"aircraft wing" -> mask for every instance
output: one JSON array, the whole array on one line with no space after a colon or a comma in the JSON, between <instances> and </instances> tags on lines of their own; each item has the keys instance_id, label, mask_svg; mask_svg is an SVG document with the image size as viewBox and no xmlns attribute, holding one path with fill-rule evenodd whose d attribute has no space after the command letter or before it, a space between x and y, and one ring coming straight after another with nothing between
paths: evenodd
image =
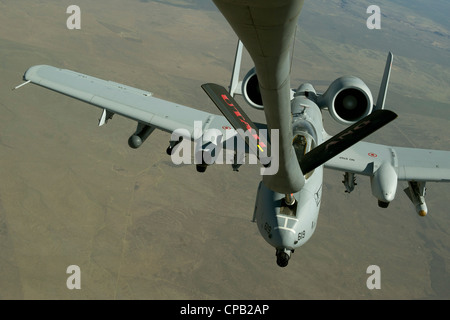
<instances>
[{"instance_id":1,"label":"aircraft wing","mask_svg":"<svg viewBox=\"0 0 450 320\"><path fill-rule=\"evenodd\" d=\"M450 182L450 151L432 150L389 146L365 142L359 142L327 162L323 165L327 168L369 176L372 176L377 169L384 163L390 163L398 175L398 180L404 181L443 182Z\"/></svg>"},{"instance_id":2,"label":"aircraft wing","mask_svg":"<svg viewBox=\"0 0 450 320\"><path fill-rule=\"evenodd\" d=\"M24 75L24 80L91 104L104 110L99 125L104 124L106 112L110 117L115 113L147 125L152 126L164 131L171 133L177 129L186 129L192 140L196 137L201 136L204 131L210 128L219 129L225 137L225 130L229 130L231 126L224 116L209 113L153 97L152 93L114 82L104 80L72 71L45 65L38 65L29 68ZM200 132L194 132L196 128L193 123L200 120L202 126Z\"/></svg>"}]
</instances>

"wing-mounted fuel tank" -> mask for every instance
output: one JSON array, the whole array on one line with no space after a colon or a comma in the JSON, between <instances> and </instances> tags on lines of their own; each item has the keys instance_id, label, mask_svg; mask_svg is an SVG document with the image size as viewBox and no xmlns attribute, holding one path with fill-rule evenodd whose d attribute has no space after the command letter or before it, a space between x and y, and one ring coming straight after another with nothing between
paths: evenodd
<instances>
[{"instance_id":1,"label":"wing-mounted fuel tank","mask_svg":"<svg viewBox=\"0 0 450 320\"><path fill-rule=\"evenodd\" d=\"M370 90L362 80L353 76L345 76L339 78L332 82L332 83L324 94L318 97L317 103L320 108L328 108L329 111L333 119L342 124L346 125L355 123L371 113L373 109L373 98Z\"/></svg>"},{"instance_id":2,"label":"wing-mounted fuel tank","mask_svg":"<svg viewBox=\"0 0 450 320\"><path fill-rule=\"evenodd\" d=\"M263 110L263 104L259 86L258 78L257 77L255 68L252 68L245 76L242 82L242 87L241 91L245 101L252 107L256 109Z\"/></svg>"}]
</instances>

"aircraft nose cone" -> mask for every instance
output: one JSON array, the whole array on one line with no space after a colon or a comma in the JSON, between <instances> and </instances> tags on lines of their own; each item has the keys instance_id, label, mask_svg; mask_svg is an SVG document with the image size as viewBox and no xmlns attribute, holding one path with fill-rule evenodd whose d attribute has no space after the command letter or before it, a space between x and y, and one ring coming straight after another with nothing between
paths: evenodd
<instances>
[{"instance_id":1,"label":"aircraft nose cone","mask_svg":"<svg viewBox=\"0 0 450 320\"><path fill-rule=\"evenodd\" d=\"M296 240L295 236L292 230L288 230L278 227L276 228L275 228L272 234L272 238L273 244L276 247L281 247L285 248L294 249L295 240Z\"/></svg>"}]
</instances>

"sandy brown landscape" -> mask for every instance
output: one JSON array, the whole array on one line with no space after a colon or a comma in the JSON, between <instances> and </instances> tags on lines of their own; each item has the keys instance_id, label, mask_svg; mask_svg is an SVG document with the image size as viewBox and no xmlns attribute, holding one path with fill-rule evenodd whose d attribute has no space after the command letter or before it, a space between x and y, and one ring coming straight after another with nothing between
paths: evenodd
<instances>
[{"instance_id":1,"label":"sandy brown landscape","mask_svg":"<svg viewBox=\"0 0 450 320\"><path fill-rule=\"evenodd\" d=\"M343 193L342 173L325 170L322 206L315 234L307 244L295 252L287 268L279 268L275 262L275 250L264 241L252 220L255 197L260 178L258 165L243 166L238 174L226 165L211 166L204 174L197 173L193 165L175 166L165 152L171 135L155 131L140 149L131 150L126 141L136 128L136 123L117 115L103 127L96 126L102 110L33 85L12 91L22 80L23 73L34 64L49 64L150 91L157 97L213 113L218 113L199 85L208 81L228 86L237 39L226 21L211 3L203 1L96 1L78 0L77 4L81 9L81 30L69 30L66 26L68 1L5 1L0 5L0 299L400 299L450 299L450 217L446 202L450 194L450 184L428 183L427 204L430 212L426 218L419 217L403 192L407 184L399 183L396 198L387 209L381 209L372 195L369 178L357 177L358 186L352 194ZM363 78L376 98L388 50L395 55L387 106L399 114L398 119L369 138L371 142L410 147L450 150L450 60L450 26L442 12L450 7L445 1L438 1L427 11L422 10L424 1L379 1L382 12L382 29L369 31L366 26L368 1L305 1L297 30L291 82L295 87L308 80L321 92L337 77L348 73ZM66 268L75 264L81 269L81 290L68 290ZM369 265L379 265L381 272L381 290L369 290L366 285ZM325 126L331 134L343 128L324 112ZM254 121L264 122L264 114L240 101ZM242 75L252 67L249 56L245 56Z\"/></svg>"}]
</instances>

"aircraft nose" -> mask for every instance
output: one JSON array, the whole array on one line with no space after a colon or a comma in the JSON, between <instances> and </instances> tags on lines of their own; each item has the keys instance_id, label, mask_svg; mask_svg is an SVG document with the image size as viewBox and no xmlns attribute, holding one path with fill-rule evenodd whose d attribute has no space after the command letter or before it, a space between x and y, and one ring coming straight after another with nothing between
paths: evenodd
<instances>
[{"instance_id":1,"label":"aircraft nose","mask_svg":"<svg viewBox=\"0 0 450 320\"><path fill-rule=\"evenodd\" d=\"M276 255L277 259L276 261L278 266L282 267L286 267L288 264L292 251L287 249L277 249L276 251Z\"/></svg>"},{"instance_id":2,"label":"aircraft nose","mask_svg":"<svg viewBox=\"0 0 450 320\"><path fill-rule=\"evenodd\" d=\"M284 225L278 225L278 226L274 228L272 235L272 240L275 247L285 248L290 250L294 249L295 244L297 239L295 230L285 227L282 226Z\"/></svg>"}]
</instances>

